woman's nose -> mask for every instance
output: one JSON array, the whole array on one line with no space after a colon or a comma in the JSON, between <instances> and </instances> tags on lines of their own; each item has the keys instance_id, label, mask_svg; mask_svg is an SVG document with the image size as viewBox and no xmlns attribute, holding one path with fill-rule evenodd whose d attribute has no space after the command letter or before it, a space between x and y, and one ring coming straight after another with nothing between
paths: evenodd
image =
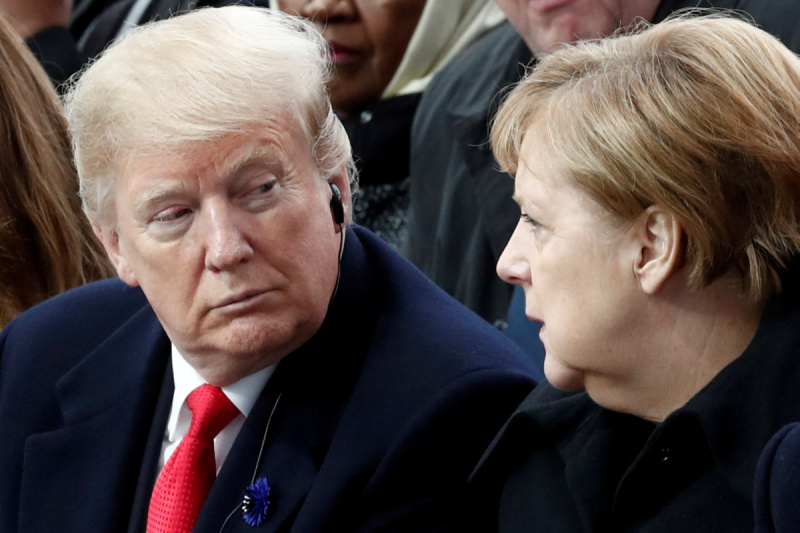
<instances>
[{"instance_id":1,"label":"woman's nose","mask_svg":"<svg viewBox=\"0 0 800 533\"><path fill-rule=\"evenodd\" d=\"M525 258L525 256L522 252L519 233L525 229L520 227L522 221L520 221L501 255L496 266L496 270L499 277L505 282L516 285L520 285L530 281L530 267Z\"/></svg>"}]
</instances>

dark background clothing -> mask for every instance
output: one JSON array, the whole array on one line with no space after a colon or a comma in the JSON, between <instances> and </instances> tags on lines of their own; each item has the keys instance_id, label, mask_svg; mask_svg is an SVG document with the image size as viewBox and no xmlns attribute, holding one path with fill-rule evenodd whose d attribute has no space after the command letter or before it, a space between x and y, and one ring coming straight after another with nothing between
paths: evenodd
<instances>
[{"instance_id":1,"label":"dark background clothing","mask_svg":"<svg viewBox=\"0 0 800 533\"><path fill-rule=\"evenodd\" d=\"M785 427L772 438L766 447L759 462L756 474L754 500L756 533L791 533L800 531L800 423L796 422Z\"/></svg>"},{"instance_id":2,"label":"dark background clothing","mask_svg":"<svg viewBox=\"0 0 800 533\"><path fill-rule=\"evenodd\" d=\"M25 40L26 44L39 62L57 89L61 92L64 84L70 77L81 69L88 61L89 57L78 49L77 41L68 28L58 27L50 27L39 32Z\"/></svg>"},{"instance_id":3,"label":"dark background clothing","mask_svg":"<svg viewBox=\"0 0 800 533\"><path fill-rule=\"evenodd\" d=\"M741 356L726 367L688 403L657 425L630 415L613 412L594 403L586 393L562 393L544 382L517 409L483 460L477 475L504 485L500 511L500 532L529 531L530 523L550 532L751 532L753 528L753 484L758 456L772 434L786 424L800 418L800 277L800 260L784 275L785 291L768 303L754 339Z\"/></svg>"},{"instance_id":4,"label":"dark background clothing","mask_svg":"<svg viewBox=\"0 0 800 533\"><path fill-rule=\"evenodd\" d=\"M419 103L422 93L413 93L379 100L356 113L340 118L350 140L358 173L359 190L354 197L353 206L355 222L368 228L396 249L400 247L407 233L407 219L409 176L409 157L412 119Z\"/></svg>"},{"instance_id":5,"label":"dark background clothing","mask_svg":"<svg viewBox=\"0 0 800 533\"><path fill-rule=\"evenodd\" d=\"M70 30L75 38L79 38L100 13L110 6L125 0L74 0L70 26Z\"/></svg>"},{"instance_id":6,"label":"dark background clothing","mask_svg":"<svg viewBox=\"0 0 800 533\"><path fill-rule=\"evenodd\" d=\"M504 325L508 314L512 291L495 273L495 266L512 233L520 214L518 206L511 200L514 184L508 176L499 172L488 142L488 128L505 92L524 75L524 68L532 59L532 54L510 24L505 24L486 35L460 54L444 69L436 75L423 96L413 125L411 152L411 173L408 239L402 250L428 277L489 322ZM653 21L658 22L678 9L698 6L734 9L746 12L765 30L777 36L796 53L800 50L800 3L795 0L665 0L660 4Z\"/></svg>"},{"instance_id":7,"label":"dark background clothing","mask_svg":"<svg viewBox=\"0 0 800 533\"><path fill-rule=\"evenodd\" d=\"M62 84L71 76L79 71L89 60L97 55L114 40L120 30L136 0L86 0L76 2L73 14L72 28L56 27L47 28L26 39L26 43L42 65L50 78L59 89L63 90ZM176 13L180 13L201 7L212 6L219 7L232 4L242 4L269 7L269 0L151 0L139 19L139 23L166 18Z\"/></svg>"},{"instance_id":8,"label":"dark background clothing","mask_svg":"<svg viewBox=\"0 0 800 533\"><path fill-rule=\"evenodd\" d=\"M544 346L539 336L542 325L540 322L533 322L528 319L525 312L525 299L524 290L519 286L515 286L513 292L505 334L529 355L540 373L539 380L544 380L544 362L546 354Z\"/></svg>"},{"instance_id":9,"label":"dark background clothing","mask_svg":"<svg viewBox=\"0 0 800 533\"><path fill-rule=\"evenodd\" d=\"M504 420L534 385L531 363L513 344L447 296L368 231L348 229L339 289L321 328L313 338L281 362L251 411L220 471L194 530L198 532L218 532L229 513L233 513L224 531L252 532L237 509L254 475L266 477L273 489L273 504L260 531L323 533L366 531L492 531L496 526L496 494L465 483L469 472ZM0 334L0 519L4 532L143 531L172 395L170 343L142 292L112 279L70 291L19 316ZM277 403L261 461L257 461L269 414Z\"/></svg>"},{"instance_id":10,"label":"dark background clothing","mask_svg":"<svg viewBox=\"0 0 800 533\"><path fill-rule=\"evenodd\" d=\"M495 265L516 224L520 211L511 198L514 181L499 172L488 142L488 121L500 103L499 92L521 78L532 55L512 26L506 22L487 34L462 52L432 80L422 98L413 123L410 168L411 177L408 237L402 252L440 287L491 323L506 321L512 288L496 276Z\"/></svg>"}]
</instances>

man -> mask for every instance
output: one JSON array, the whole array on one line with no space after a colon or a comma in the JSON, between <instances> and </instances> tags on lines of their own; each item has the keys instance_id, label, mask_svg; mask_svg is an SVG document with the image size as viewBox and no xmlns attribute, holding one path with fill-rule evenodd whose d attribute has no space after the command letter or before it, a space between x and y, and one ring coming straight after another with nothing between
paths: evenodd
<instances>
[{"instance_id":1,"label":"man","mask_svg":"<svg viewBox=\"0 0 800 533\"><path fill-rule=\"evenodd\" d=\"M736 9L747 13L764 29L776 35L795 52L800 51L800 3L788 0L766 2L755 0L564 0L553 1L516 0L495 0L510 21L490 32L458 56L436 76L424 94L416 115L412 132L409 237L403 252L431 279L486 320L503 328L508 320L509 334L517 338L531 336L517 322L526 320L521 311L509 316L512 288L496 277L495 266L517 223L520 211L512 199L513 181L499 171L488 145L488 126L506 89L519 81L532 59L557 47L581 39L596 39L642 20L659 22L678 9L699 6ZM527 347L539 358L544 357L535 331Z\"/></svg>"},{"instance_id":2,"label":"man","mask_svg":"<svg viewBox=\"0 0 800 533\"><path fill-rule=\"evenodd\" d=\"M466 485L467 475L505 418L532 387L531 367L513 346L423 278L419 272L366 231L348 225L351 210L350 151L345 132L331 110L325 88L330 67L326 43L310 23L268 10L236 6L201 10L131 31L88 69L66 97L85 210L122 279L90 285L60 296L20 316L0 335L0 515L3 531L253 531L329 532L354 531L490 531L496 526L494 499L486 487Z\"/></svg>"}]
</instances>

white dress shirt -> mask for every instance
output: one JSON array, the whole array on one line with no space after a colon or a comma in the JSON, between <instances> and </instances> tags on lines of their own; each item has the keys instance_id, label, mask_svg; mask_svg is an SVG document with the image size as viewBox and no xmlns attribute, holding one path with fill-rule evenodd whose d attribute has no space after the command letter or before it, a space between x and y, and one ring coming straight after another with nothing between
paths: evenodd
<instances>
[{"instance_id":1,"label":"white dress shirt","mask_svg":"<svg viewBox=\"0 0 800 533\"><path fill-rule=\"evenodd\" d=\"M196 370L183 358L176 346L172 344L171 358L175 386L170 414L163 440L159 466L159 473L189 429L191 420L191 412L186 403L186 399L193 390L206 383ZM232 422L221 431L214 441L217 472L221 468L246 418L267 382L275 370L276 363L221 389L240 412Z\"/></svg>"}]
</instances>

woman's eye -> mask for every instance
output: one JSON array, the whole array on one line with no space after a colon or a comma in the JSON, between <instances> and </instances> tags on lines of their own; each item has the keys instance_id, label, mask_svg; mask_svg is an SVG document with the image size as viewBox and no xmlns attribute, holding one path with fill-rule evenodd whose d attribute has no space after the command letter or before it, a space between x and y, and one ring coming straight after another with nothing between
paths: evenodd
<instances>
[{"instance_id":1,"label":"woman's eye","mask_svg":"<svg viewBox=\"0 0 800 533\"><path fill-rule=\"evenodd\" d=\"M533 228L536 228L540 226L539 222L532 218L528 215L522 212L521 217L524 222Z\"/></svg>"}]
</instances>

